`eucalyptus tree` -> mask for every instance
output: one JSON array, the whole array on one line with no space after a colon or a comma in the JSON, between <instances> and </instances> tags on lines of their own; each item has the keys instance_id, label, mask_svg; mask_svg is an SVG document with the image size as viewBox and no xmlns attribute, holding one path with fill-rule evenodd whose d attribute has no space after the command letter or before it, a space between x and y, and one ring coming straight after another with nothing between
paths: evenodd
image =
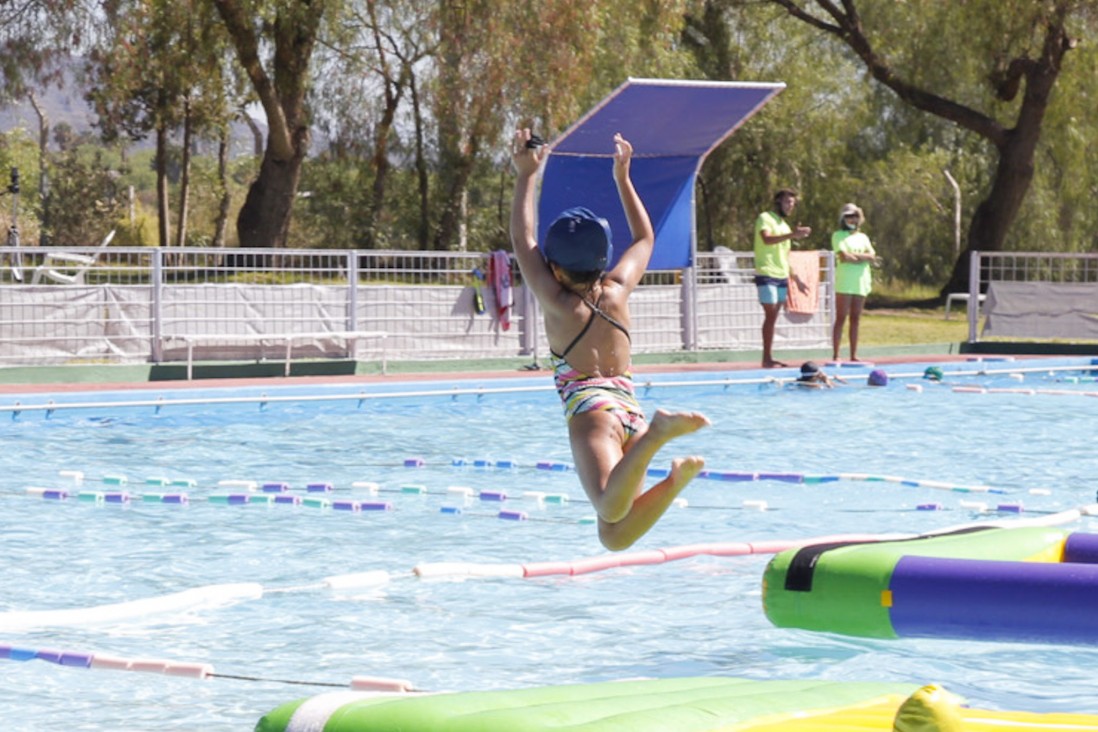
<instances>
[{"instance_id":1,"label":"eucalyptus tree","mask_svg":"<svg viewBox=\"0 0 1098 732\"><path fill-rule=\"evenodd\" d=\"M881 146L870 131L879 123L851 65L844 63L841 53L820 42L809 29L774 22L774 15L737 0L705 0L687 15L682 38L695 60L696 72L706 79L757 82L783 82L787 87L708 158L699 177L699 243L704 249L720 244L736 250L749 249L756 216L771 204L773 191L782 187L795 187L803 196L797 210L798 222L811 226L815 232L807 244L824 248L840 204L858 196L857 168L882 156Z\"/></svg>"},{"instance_id":2,"label":"eucalyptus tree","mask_svg":"<svg viewBox=\"0 0 1098 732\"><path fill-rule=\"evenodd\" d=\"M196 0L120 0L107 5L95 46L87 57L88 98L97 112L97 125L107 141L122 138L137 142L150 134L155 135L156 157L158 239L161 246L182 245L186 239L189 195L190 155L195 133L211 134L224 125L229 101L221 60L224 50L211 8ZM168 169L171 135L182 127L183 132L177 227L174 243L171 236Z\"/></svg>"},{"instance_id":3,"label":"eucalyptus tree","mask_svg":"<svg viewBox=\"0 0 1098 732\"><path fill-rule=\"evenodd\" d=\"M577 119L579 115L630 76L678 75L687 66L677 41L686 0L545 0L535 3L518 0L440 0L439 43L432 88L434 122L437 126L439 186L434 246L443 249L465 247L465 224L474 213L487 211L487 206L468 206L471 185L481 166L490 161L492 172L508 164L504 144L517 124L535 127L543 136L552 137ZM486 245L501 246L507 237L497 221Z\"/></svg>"},{"instance_id":4,"label":"eucalyptus tree","mask_svg":"<svg viewBox=\"0 0 1098 732\"><path fill-rule=\"evenodd\" d=\"M1036 155L1047 113L1058 81L1077 42L1072 26L1093 10L1092 0L972 0L962 3L944 3L934 0L899 3L889 0L765 0L796 19L840 42L852 53L870 77L897 95L905 104L942 119L976 136L994 152L987 192L972 214L965 251L959 256L942 293L967 290L970 251L1001 251L1034 179Z\"/></svg>"},{"instance_id":5,"label":"eucalyptus tree","mask_svg":"<svg viewBox=\"0 0 1098 732\"><path fill-rule=\"evenodd\" d=\"M257 176L251 185L237 219L237 233L241 247L277 247L285 245L303 162L309 151L311 122L307 94L312 77L311 62L324 16L338 0L212 0L235 51L236 60L247 76L265 114L268 127L267 142Z\"/></svg>"},{"instance_id":6,"label":"eucalyptus tree","mask_svg":"<svg viewBox=\"0 0 1098 732\"><path fill-rule=\"evenodd\" d=\"M343 5L341 13L329 16L314 62L316 80L310 96L314 104L314 126L327 135L327 150L319 156L320 175L309 174L313 194L308 201L308 212L316 215L315 223L330 230L329 235L356 247L377 248L408 237L391 235L390 228L418 205L418 220L430 219L424 117L418 113L418 76L427 74L437 43L436 29L437 5L407 0L367 0ZM389 187L391 175L412 172L421 179L419 202L393 200ZM417 237L420 248L428 248L427 227L421 226Z\"/></svg>"}]
</instances>

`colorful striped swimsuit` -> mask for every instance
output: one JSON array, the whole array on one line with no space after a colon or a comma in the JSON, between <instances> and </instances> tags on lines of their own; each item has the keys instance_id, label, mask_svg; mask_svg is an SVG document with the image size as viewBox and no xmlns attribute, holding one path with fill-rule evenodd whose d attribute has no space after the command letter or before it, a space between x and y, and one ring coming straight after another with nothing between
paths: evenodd
<instances>
[{"instance_id":1,"label":"colorful striped swimsuit","mask_svg":"<svg viewBox=\"0 0 1098 732\"><path fill-rule=\"evenodd\" d=\"M626 440L646 428L644 413L635 396L631 372L627 370L620 375L612 377L590 376L575 369L564 358L586 333L596 317L601 317L629 337L628 331L618 322L599 308L597 303L593 304L583 298L584 303L591 309L591 316L581 331L560 355L551 351L550 363L553 369L555 385L563 403L566 419L569 423L575 415L593 411L608 411L618 418L623 427Z\"/></svg>"}]
</instances>

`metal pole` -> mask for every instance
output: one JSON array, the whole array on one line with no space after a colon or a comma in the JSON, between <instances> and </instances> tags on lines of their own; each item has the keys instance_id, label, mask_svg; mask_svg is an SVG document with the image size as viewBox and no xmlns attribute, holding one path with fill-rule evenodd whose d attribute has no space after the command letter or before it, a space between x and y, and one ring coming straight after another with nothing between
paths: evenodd
<instances>
[{"instance_id":1,"label":"metal pole","mask_svg":"<svg viewBox=\"0 0 1098 732\"><path fill-rule=\"evenodd\" d=\"M948 169L944 169L943 173L953 188L955 201L954 210L954 258L958 257L961 250L961 232L962 206L961 191L959 185Z\"/></svg>"},{"instance_id":2,"label":"metal pole","mask_svg":"<svg viewBox=\"0 0 1098 732\"><path fill-rule=\"evenodd\" d=\"M150 277L151 321L151 337L150 352L152 363L159 363L163 362L163 345L162 341L163 335L162 289L163 279L163 253L158 247L152 250L152 268Z\"/></svg>"},{"instance_id":3,"label":"metal pole","mask_svg":"<svg viewBox=\"0 0 1098 732\"><path fill-rule=\"evenodd\" d=\"M968 333L968 342L977 342L977 323L980 305L979 301L980 291L980 275L981 259L979 251L973 251L970 255L969 282L968 287L969 296L967 312L969 328Z\"/></svg>"},{"instance_id":4,"label":"metal pole","mask_svg":"<svg viewBox=\"0 0 1098 732\"><path fill-rule=\"evenodd\" d=\"M348 310L346 318L346 330L353 332L358 330L357 324L358 288L358 250L351 250L348 254L348 260L346 268L348 275Z\"/></svg>"},{"instance_id":5,"label":"metal pole","mask_svg":"<svg viewBox=\"0 0 1098 732\"><path fill-rule=\"evenodd\" d=\"M698 343L697 267L690 266L682 269L680 294L682 313L682 344L684 349L688 351L697 351Z\"/></svg>"}]
</instances>

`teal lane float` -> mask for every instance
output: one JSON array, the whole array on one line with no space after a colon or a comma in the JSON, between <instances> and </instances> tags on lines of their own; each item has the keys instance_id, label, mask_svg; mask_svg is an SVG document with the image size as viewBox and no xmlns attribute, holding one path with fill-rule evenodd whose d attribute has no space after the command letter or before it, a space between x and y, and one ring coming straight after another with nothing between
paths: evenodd
<instances>
[{"instance_id":1,"label":"teal lane float","mask_svg":"<svg viewBox=\"0 0 1098 732\"><path fill-rule=\"evenodd\" d=\"M1098 606L1098 535L1045 527L1005 528L977 527L944 534L889 541L811 545L782 552L771 559L763 578L763 602L766 615L775 626L877 638L920 637L1098 645L1098 625L1094 621L1094 608Z\"/></svg>"}]
</instances>

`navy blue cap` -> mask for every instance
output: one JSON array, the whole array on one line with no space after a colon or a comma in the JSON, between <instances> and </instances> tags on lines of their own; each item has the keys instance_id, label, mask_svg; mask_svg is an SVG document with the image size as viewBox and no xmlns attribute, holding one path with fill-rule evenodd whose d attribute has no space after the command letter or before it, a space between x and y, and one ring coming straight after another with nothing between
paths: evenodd
<instances>
[{"instance_id":1,"label":"navy blue cap","mask_svg":"<svg viewBox=\"0 0 1098 732\"><path fill-rule=\"evenodd\" d=\"M544 244L544 252L547 259L565 270L573 272L589 272L605 270L611 260L613 252L611 229L607 220L599 217L585 207L575 207L563 211L550 225Z\"/></svg>"}]
</instances>

